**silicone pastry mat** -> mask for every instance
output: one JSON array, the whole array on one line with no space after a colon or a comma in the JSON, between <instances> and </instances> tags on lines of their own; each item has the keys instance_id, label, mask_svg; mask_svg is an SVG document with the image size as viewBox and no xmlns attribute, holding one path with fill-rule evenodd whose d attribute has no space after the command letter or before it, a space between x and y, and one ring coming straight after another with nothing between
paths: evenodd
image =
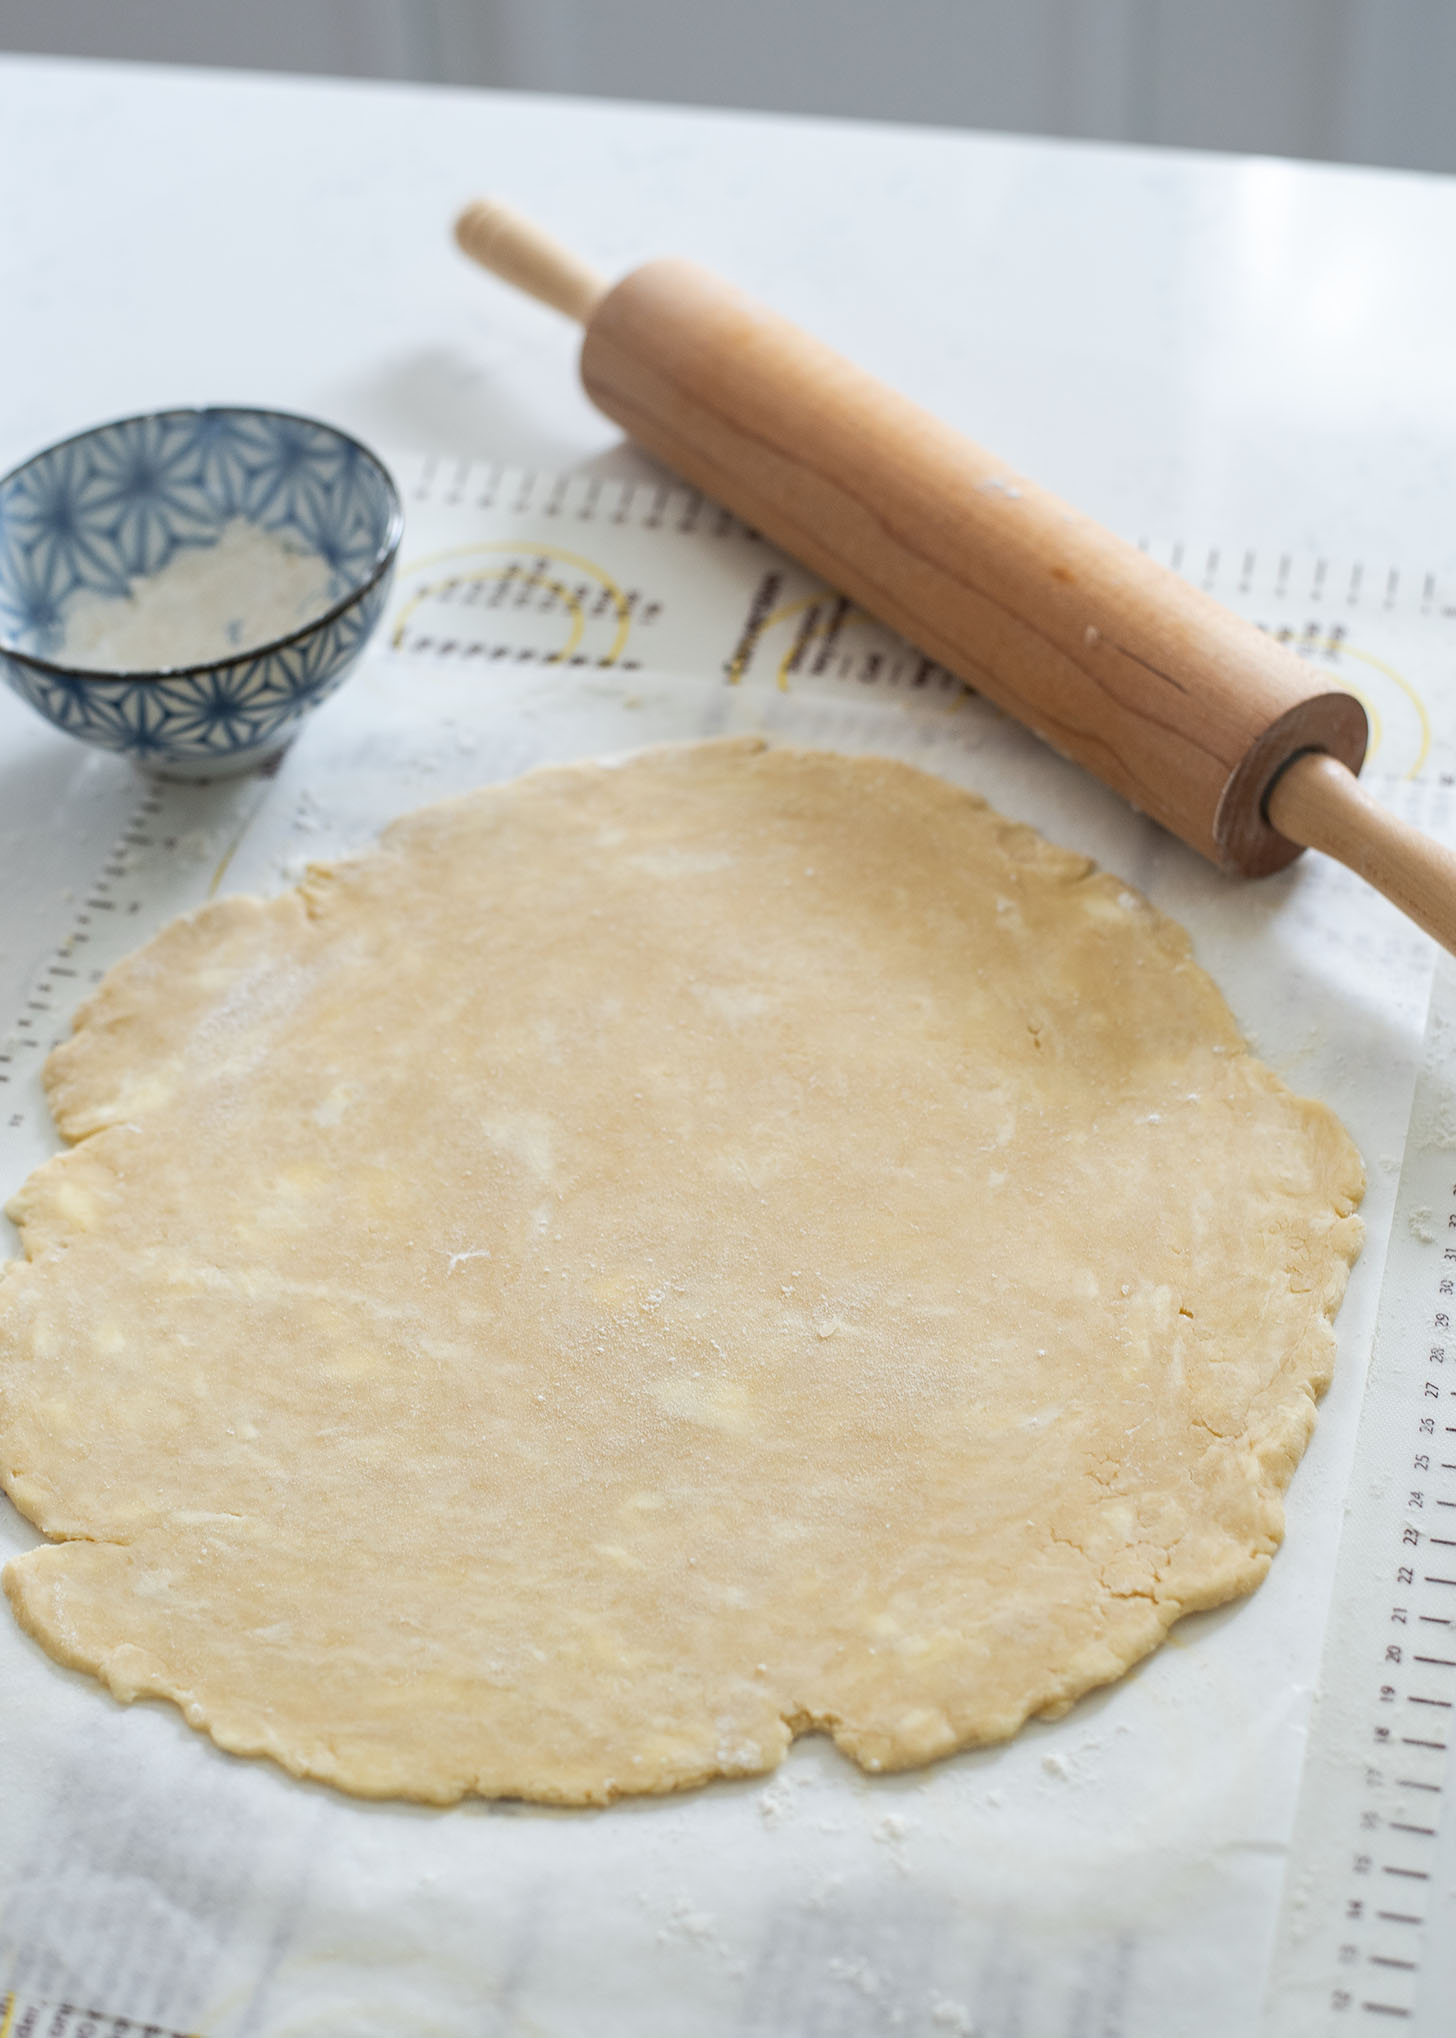
<instances>
[{"instance_id":1,"label":"silicone pastry mat","mask_svg":"<svg viewBox=\"0 0 1456 2038\"><path fill-rule=\"evenodd\" d=\"M1272 1971L1271 2033L1399 2017L1428 2034L1444 1820L1408 1813L1407 1781L1444 1782L1442 1747L1365 1780L1364 1738L1451 1697L1428 1647L1384 1671L1391 1603L1419 1624L1445 1588L1390 1599L1407 1527L1424 1535L1456 1491L1456 1472L1404 1433L1432 1371L1446 1207L1420 1171L1456 1123L1438 1054L1420 1081L1425 1144L1406 1145L1434 975L1432 949L1352 876L1313 857L1260 886L1234 886L701 498L674 486L400 461L411 520L392 615L364 669L312 720L273 776L207 786L149 785L124 762L60 742L14 702L1 703L0 1185L8 1193L56 1144L37 1081L41 1059L91 981L168 917L223 889L273 890L417 804L546 762L731 731L901 756L964 784L1125 875L1186 924L1261 1055L1341 1113L1369 1162L1368 1242L1340 1319L1340 1366L1290 1497L1287 1546L1252 1599L1189 1621L1128 1679L1009 1744L899 1777L871 1780L810 1739L771 1777L593 1814L474 1804L443 1812L351 1801L219 1753L163 1705L124 1709L0 1622L0 1981L34 2003L103 2005L108 2016L221 2038L490 2031L587 2038L892 2033L1220 2038L1257 2029ZM1456 746L1452 601L1417 565L1269 553L1192 540L1150 547L1362 693L1378 735L1371 768L1384 795L1441 829ZM1336 1571L1346 1500L1376 1489L1392 1516L1360 1531L1379 1576ZM1310 1764L1304 1754L1334 1592L1341 1643ZM1378 1309L1377 1402L1396 1411L1377 1435L1356 1436ZM1432 1903L1372 1903L1363 1894L1422 1876ZM1319 1776L1323 1826L1296 1812L1301 1773ZM0 1554L30 1546L34 1532L0 1510ZM1380 1302L1393 1224L1392 1298Z\"/></svg>"}]
</instances>

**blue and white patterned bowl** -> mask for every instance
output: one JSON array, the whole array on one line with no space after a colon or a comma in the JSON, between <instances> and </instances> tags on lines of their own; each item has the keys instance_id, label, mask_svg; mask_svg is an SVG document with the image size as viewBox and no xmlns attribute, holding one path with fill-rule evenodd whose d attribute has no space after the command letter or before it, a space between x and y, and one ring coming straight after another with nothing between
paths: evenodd
<instances>
[{"instance_id":1,"label":"blue and white patterned bowl","mask_svg":"<svg viewBox=\"0 0 1456 2038\"><path fill-rule=\"evenodd\" d=\"M209 778L249 769L283 750L302 718L343 683L384 610L403 522L398 493L380 460L349 436L316 420L262 409L209 408L168 411L111 423L50 447L0 480L0 671L11 686L63 731L135 759L161 776Z\"/></svg>"}]
</instances>

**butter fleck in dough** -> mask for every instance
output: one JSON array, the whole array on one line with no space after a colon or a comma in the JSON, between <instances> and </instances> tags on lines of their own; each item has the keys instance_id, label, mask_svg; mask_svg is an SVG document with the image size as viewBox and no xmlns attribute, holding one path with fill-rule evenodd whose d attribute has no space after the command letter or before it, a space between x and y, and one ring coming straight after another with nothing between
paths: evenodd
<instances>
[{"instance_id":1,"label":"butter fleck in dough","mask_svg":"<svg viewBox=\"0 0 1456 2038\"><path fill-rule=\"evenodd\" d=\"M822 1728L866 1770L905 1768L1055 1714L1153 1649L1176 1617L1252 1589L1282 1535L1282 1500L1332 1363L1331 1321L1360 1241L1361 1162L1337 1121L1253 1060L1183 932L1118 882L942 781L898 763L733 742L651 752L623 766L553 769L409 816L368 853L269 901L231 897L177 922L107 978L46 1070L66 1152L37 1171L12 1204L29 1255L0 1281L0 1467L13 1500L52 1540L11 1562L4 1583L18 1619L59 1661L95 1672L118 1697L166 1696L221 1745L357 1793L449 1802L469 1792L582 1804L772 1768L795 1733Z\"/></svg>"}]
</instances>

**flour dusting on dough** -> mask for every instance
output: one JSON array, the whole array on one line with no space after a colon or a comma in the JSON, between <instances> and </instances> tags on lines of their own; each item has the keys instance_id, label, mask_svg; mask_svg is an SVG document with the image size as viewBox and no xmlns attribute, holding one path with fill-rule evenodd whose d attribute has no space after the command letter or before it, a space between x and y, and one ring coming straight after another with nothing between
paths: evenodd
<instances>
[{"instance_id":1,"label":"flour dusting on dough","mask_svg":"<svg viewBox=\"0 0 1456 2038\"><path fill-rule=\"evenodd\" d=\"M1361 1163L1337 1122L1253 1059L1183 933L1115 880L945 783L897 763L727 742L548 772L409 816L372 851L270 901L226 898L175 924L107 978L46 1070L55 1117L74 1147L36 1172L12 1205L29 1257L0 1280L0 1456L13 1500L52 1540L12 1561L4 1583L18 1618L59 1660L94 1672L120 1697L166 1696L219 1743L358 1793L448 1802L467 1793L583 1803L772 1770L794 1734L822 1730L869 1772L909 1767L1056 1715L1156 1646L1177 1616L1255 1587L1282 1535L1282 1500L1332 1363L1332 1321L1360 1235ZM769 1823L793 1809L778 1787L759 1801Z\"/></svg>"}]
</instances>

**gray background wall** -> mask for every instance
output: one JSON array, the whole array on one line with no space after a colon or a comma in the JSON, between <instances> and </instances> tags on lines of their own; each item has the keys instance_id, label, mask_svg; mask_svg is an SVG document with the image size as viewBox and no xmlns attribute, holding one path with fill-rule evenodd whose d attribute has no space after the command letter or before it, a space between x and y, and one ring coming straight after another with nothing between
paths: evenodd
<instances>
[{"instance_id":1,"label":"gray background wall","mask_svg":"<svg viewBox=\"0 0 1456 2038\"><path fill-rule=\"evenodd\" d=\"M1456 0L252 0L249 0L0 0L0 49L240 66L886 118L1456 171Z\"/></svg>"}]
</instances>

